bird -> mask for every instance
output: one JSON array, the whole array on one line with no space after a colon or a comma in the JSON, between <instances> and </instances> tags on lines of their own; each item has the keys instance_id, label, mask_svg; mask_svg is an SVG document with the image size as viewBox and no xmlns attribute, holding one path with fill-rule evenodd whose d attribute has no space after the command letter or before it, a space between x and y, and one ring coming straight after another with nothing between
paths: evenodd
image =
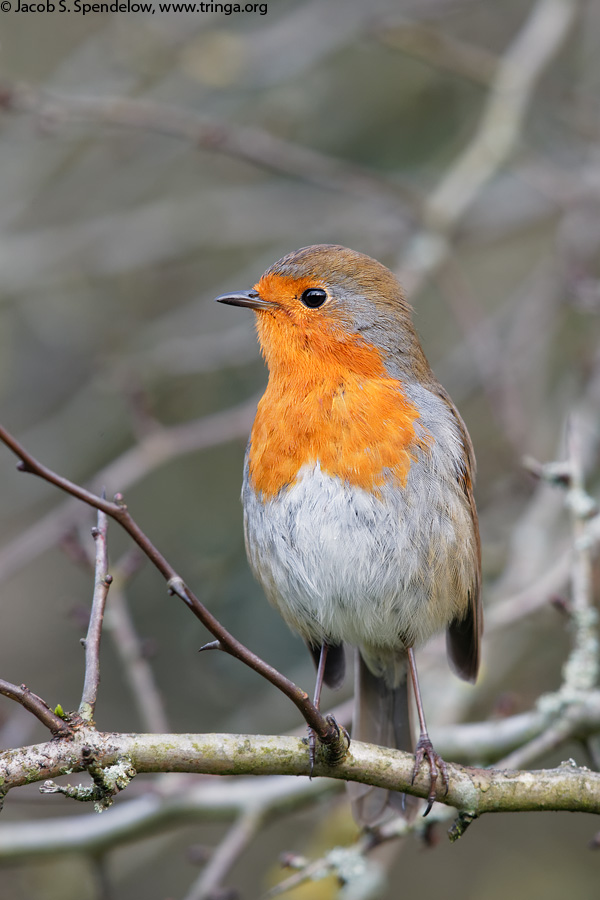
<instances>
[{"instance_id":1,"label":"bird","mask_svg":"<svg viewBox=\"0 0 600 900\"><path fill-rule=\"evenodd\" d=\"M356 653L352 739L415 753L414 779L423 761L429 765L430 788L425 815L432 808L439 777L448 791L447 765L430 742L421 698L414 651L436 633L445 631L448 661L458 677L474 683L479 669L482 627L480 538L474 496L475 460L472 444L461 416L429 366L412 321L412 310L395 275L376 259L338 244L317 244L288 253L265 272L251 290L229 292L216 298L219 303L253 309L259 342L270 376L258 406L245 454L242 495L246 552L251 568L268 599L292 630L303 638L318 665L315 704L319 705L322 682L337 689L345 677L345 644ZM402 793L351 782L348 786L354 816L359 825L373 828L400 814L412 818L415 802ZM414 744L409 683L413 686L420 732Z\"/></svg>"}]
</instances>

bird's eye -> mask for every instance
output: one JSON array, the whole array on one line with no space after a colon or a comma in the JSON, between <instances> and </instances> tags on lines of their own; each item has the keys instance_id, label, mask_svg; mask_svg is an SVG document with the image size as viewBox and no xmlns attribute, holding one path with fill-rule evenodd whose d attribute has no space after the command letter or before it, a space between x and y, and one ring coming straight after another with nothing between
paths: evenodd
<instances>
[{"instance_id":1,"label":"bird's eye","mask_svg":"<svg viewBox=\"0 0 600 900\"><path fill-rule=\"evenodd\" d=\"M327 292L321 289L307 289L302 293L301 298L302 303L309 308L314 309L322 306L327 298Z\"/></svg>"}]
</instances>

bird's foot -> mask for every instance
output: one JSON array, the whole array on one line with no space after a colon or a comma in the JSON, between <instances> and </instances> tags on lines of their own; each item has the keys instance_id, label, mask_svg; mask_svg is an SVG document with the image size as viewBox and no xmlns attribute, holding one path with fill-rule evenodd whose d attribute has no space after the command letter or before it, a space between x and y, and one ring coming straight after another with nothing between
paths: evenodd
<instances>
[{"instance_id":1,"label":"bird's foot","mask_svg":"<svg viewBox=\"0 0 600 900\"><path fill-rule=\"evenodd\" d=\"M445 789L443 794L447 794L449 787L449 777L447 767L445 762L442 758L434 749L431 741L428 736L422 734L417 744L415 754L415 764L413 769L412 784L414 782L422 762L426 760L429 766L430 772L430 788L428 796L428 803L423 815L424 817L428 815L436 798L436 791L438 776L441 775L442 782Z\"/></svg>"}]
</instances>

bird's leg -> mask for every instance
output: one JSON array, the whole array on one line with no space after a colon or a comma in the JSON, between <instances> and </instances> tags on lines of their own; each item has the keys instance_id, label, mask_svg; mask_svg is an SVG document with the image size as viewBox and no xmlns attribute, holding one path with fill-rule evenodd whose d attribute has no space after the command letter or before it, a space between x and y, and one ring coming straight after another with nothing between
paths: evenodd
<instances>
[{"instance_id":1,"label":"bird's leg","mask_svg":"<svg viewBox=\"0 0 600 900\"><path fill-rule=\"evenodd\" d=\"M317 672L313 704L319 711L321 694L324 678L327 655L329 647L328 643L324 641L321 646L319 661ZM316 749L316 736L314 730L309 727L308 732L309 749L310 777L312 778L314 768Z\"/></svg>"},{"instance_id":2,"label":"bird's leg","mask_svg":"<svg viewBox=\"0 0 600 900\"><path fill-rule=\"evenodd\" d=\"M446 763L434 749L428 734L423 708L416 665L413 648L408 648L408 657L411 677L417 708L420 730L420 734L415 751L415 762L412 779L413 784L423 759L427 759L430 770L430 788L427 807L423 815L427 816L431 809L436 796L436 787L438 775L440 772L446 794L449 786L449 778Z\"/></svg>"}]
</instances>

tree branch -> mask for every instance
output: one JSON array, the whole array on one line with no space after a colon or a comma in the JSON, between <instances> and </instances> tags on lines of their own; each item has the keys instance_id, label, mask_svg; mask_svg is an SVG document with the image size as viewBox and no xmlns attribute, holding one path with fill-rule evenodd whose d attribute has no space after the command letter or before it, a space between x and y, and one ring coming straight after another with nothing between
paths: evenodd
<instances>
[{"instance_id":1,"label":"tree branch","mask_svg":"<svg viewBox=\"0 0 600 900\"><path fill-rule=\"evenodd\" d=\"M90 727L81 727L70 740L54 741L0 753L0 777L5 791L19 786L89 769L91 757L95 766L105 768L126 760L138 774L153 772L181 772L216 775L309 775L309 761L305 743L297 737L209 734L200 735L172 734L165 735L101 733ZM447 794L441 787L437 801L476 816L491 812L565 810L600 814L600 774L568 762L552 770L522 771L469 768L448 763L449 787ZM365 783L427 798L431 781L426 773L419 774L413 783L414 755L354 741L345 758L336 766L329 766L323 753L318 754L314 769L315 776Z\"/></svg>"},{"instance_id":2,"label":"tree branch","mask_svg":"<svg viewBox=\"0 0 600 900\"><path fill-rule=\"evenodd\" d=\"M72 732L71 726L49 707L42 698L35 694L25 685L17 686L0 678L0 694L14 700L30 712L50 730L53 734L63 736L70 736ZM0 785L3 783L0 778Z\"/></svg>"},{"instance_id":3,"label":"tree branch","mask_svg":"<svg viewBox=\"0 0 600 900\"><path fill-rule=\"evenodd\" d=\"M74 817L63 816L36 821L0 823L0 862L22 859L78 853L95 856L176 824L194 821L220 821L232 819L247 809L263 807L269 818L311 805L324 795L342 787L341 783L326 779L313 779L281 777L259 778L249 776L232 779L199 779L195 776L165 776L154 781L152 790L114 806L100 816L92 812ZM438 814L435 809L430 817Z\"/></svg>"},{"instance_id":4,"label":"tree branch","mask_svg":"<svg viewBox=\"0 0 600 900\"><path fill-rule=\"evenodd\" d=\"M575 633L572 652L564 668L565 689L574 692L581 692L597 687L599 671L599 652L598 613L593 601L592 541L587 535L587 526L590 519L598 513L598 505L585 490L583 465L582 436L583 421L576 413L569 421L567 440L569 483L566 498L567 505L571 513L574 543L574 555L572 573L571 606Z\"/></svg>"},{"instance_id":5,"label":"tree branch","mask_svg":"<svg viewBox=\"0 0 600 900\"><path fill-rule=\"evenodd\" d=\"M397 266L409 295L414 295L448 258L451 248L448 237L474 201L514 152L522 133L523 124L536 87L544 71L566 41L580 10L580 4L574 0L538 0L524 25L497 63L496 71L476 133L427 199L424 212L425 228L412 237Z\"/></svg>"},{"instance_id":6,"label":"tree branch","mask_svg":"<svg viewBox=\"0 0 600 900\"><path fill-rule=\"evenodd\" d=\"M386 23L376 30L376 37L385 45L421 60L429 65L466 78L484 86L489 86L497 68L497 58L490 52L473 44L453 37L440 27L423 21L413 21L403 20L400 24Z\"/></svg>"},{"instance_id":7,"label":"tree branch","mask_svg":"<svg viewBox=\"0 0 600 900\"><path fill-rule=\"evenodd\" d=\"M92 724L94 715L100 677L100 663L99 656L105 605L112 579L108 572L108 556L106 536L108 519L105 513L98 509L97 525L92 531L96 547L94 592L87 636L82 642L85 649L85 679L79 711L82 720Z\"/></svg>"},{"instance_id":8,"label":"tree branch","mask_svg":"<svg viewBox=\"0 0 600 900\"><path fill-rule=\"evenodd\" d=\"M162 465L181 456L237 439L247 438L256 410L257 397L228 409L179 425L157 429L95 474L92 480L95 485L117 485L121 491L138 483ZM57 537L82 521L84 509L70 498L64 502L0 549L0 579L7 579L16 571L29 564L32 557L40 554L56 543Z\"/></svg>"},{"instance_id":9,"label":"tree branch","mask_svg":"<svg viewBox=\"0 0 600 900\"><path fill-rule=\"evenodd\" d=\"M18 468L43 479L116 520L137 544L167 581L170 593L176 594L219 642L219 648L238 659L268 680L288 697L300 711L308 725L314 730L321 742L329 746L334 758L344 754L346 740L333 721L326 719L316 708L309 698L308 694L247 648L225 629L187 586L175 570L140 528L130 514L121 495L117 494L114 502L108 501L62 477L39 462L5 429L0 425L0 439L21 461Z\"/></svg>"},{"instance_id":10,"label":"tree branch","mask_svg":"<svg viewBox=\"0 0 600 900\"><path fill-rule=\"evenodd\" d=\"M186 894L184 900L206 900L218 896L218 890L222 882L241 854L255 837L263 823L264 814L259 805L257 808L245 810L236 820L218 846L214 851L199 877Z\"/></svg>"}]
</instances>

